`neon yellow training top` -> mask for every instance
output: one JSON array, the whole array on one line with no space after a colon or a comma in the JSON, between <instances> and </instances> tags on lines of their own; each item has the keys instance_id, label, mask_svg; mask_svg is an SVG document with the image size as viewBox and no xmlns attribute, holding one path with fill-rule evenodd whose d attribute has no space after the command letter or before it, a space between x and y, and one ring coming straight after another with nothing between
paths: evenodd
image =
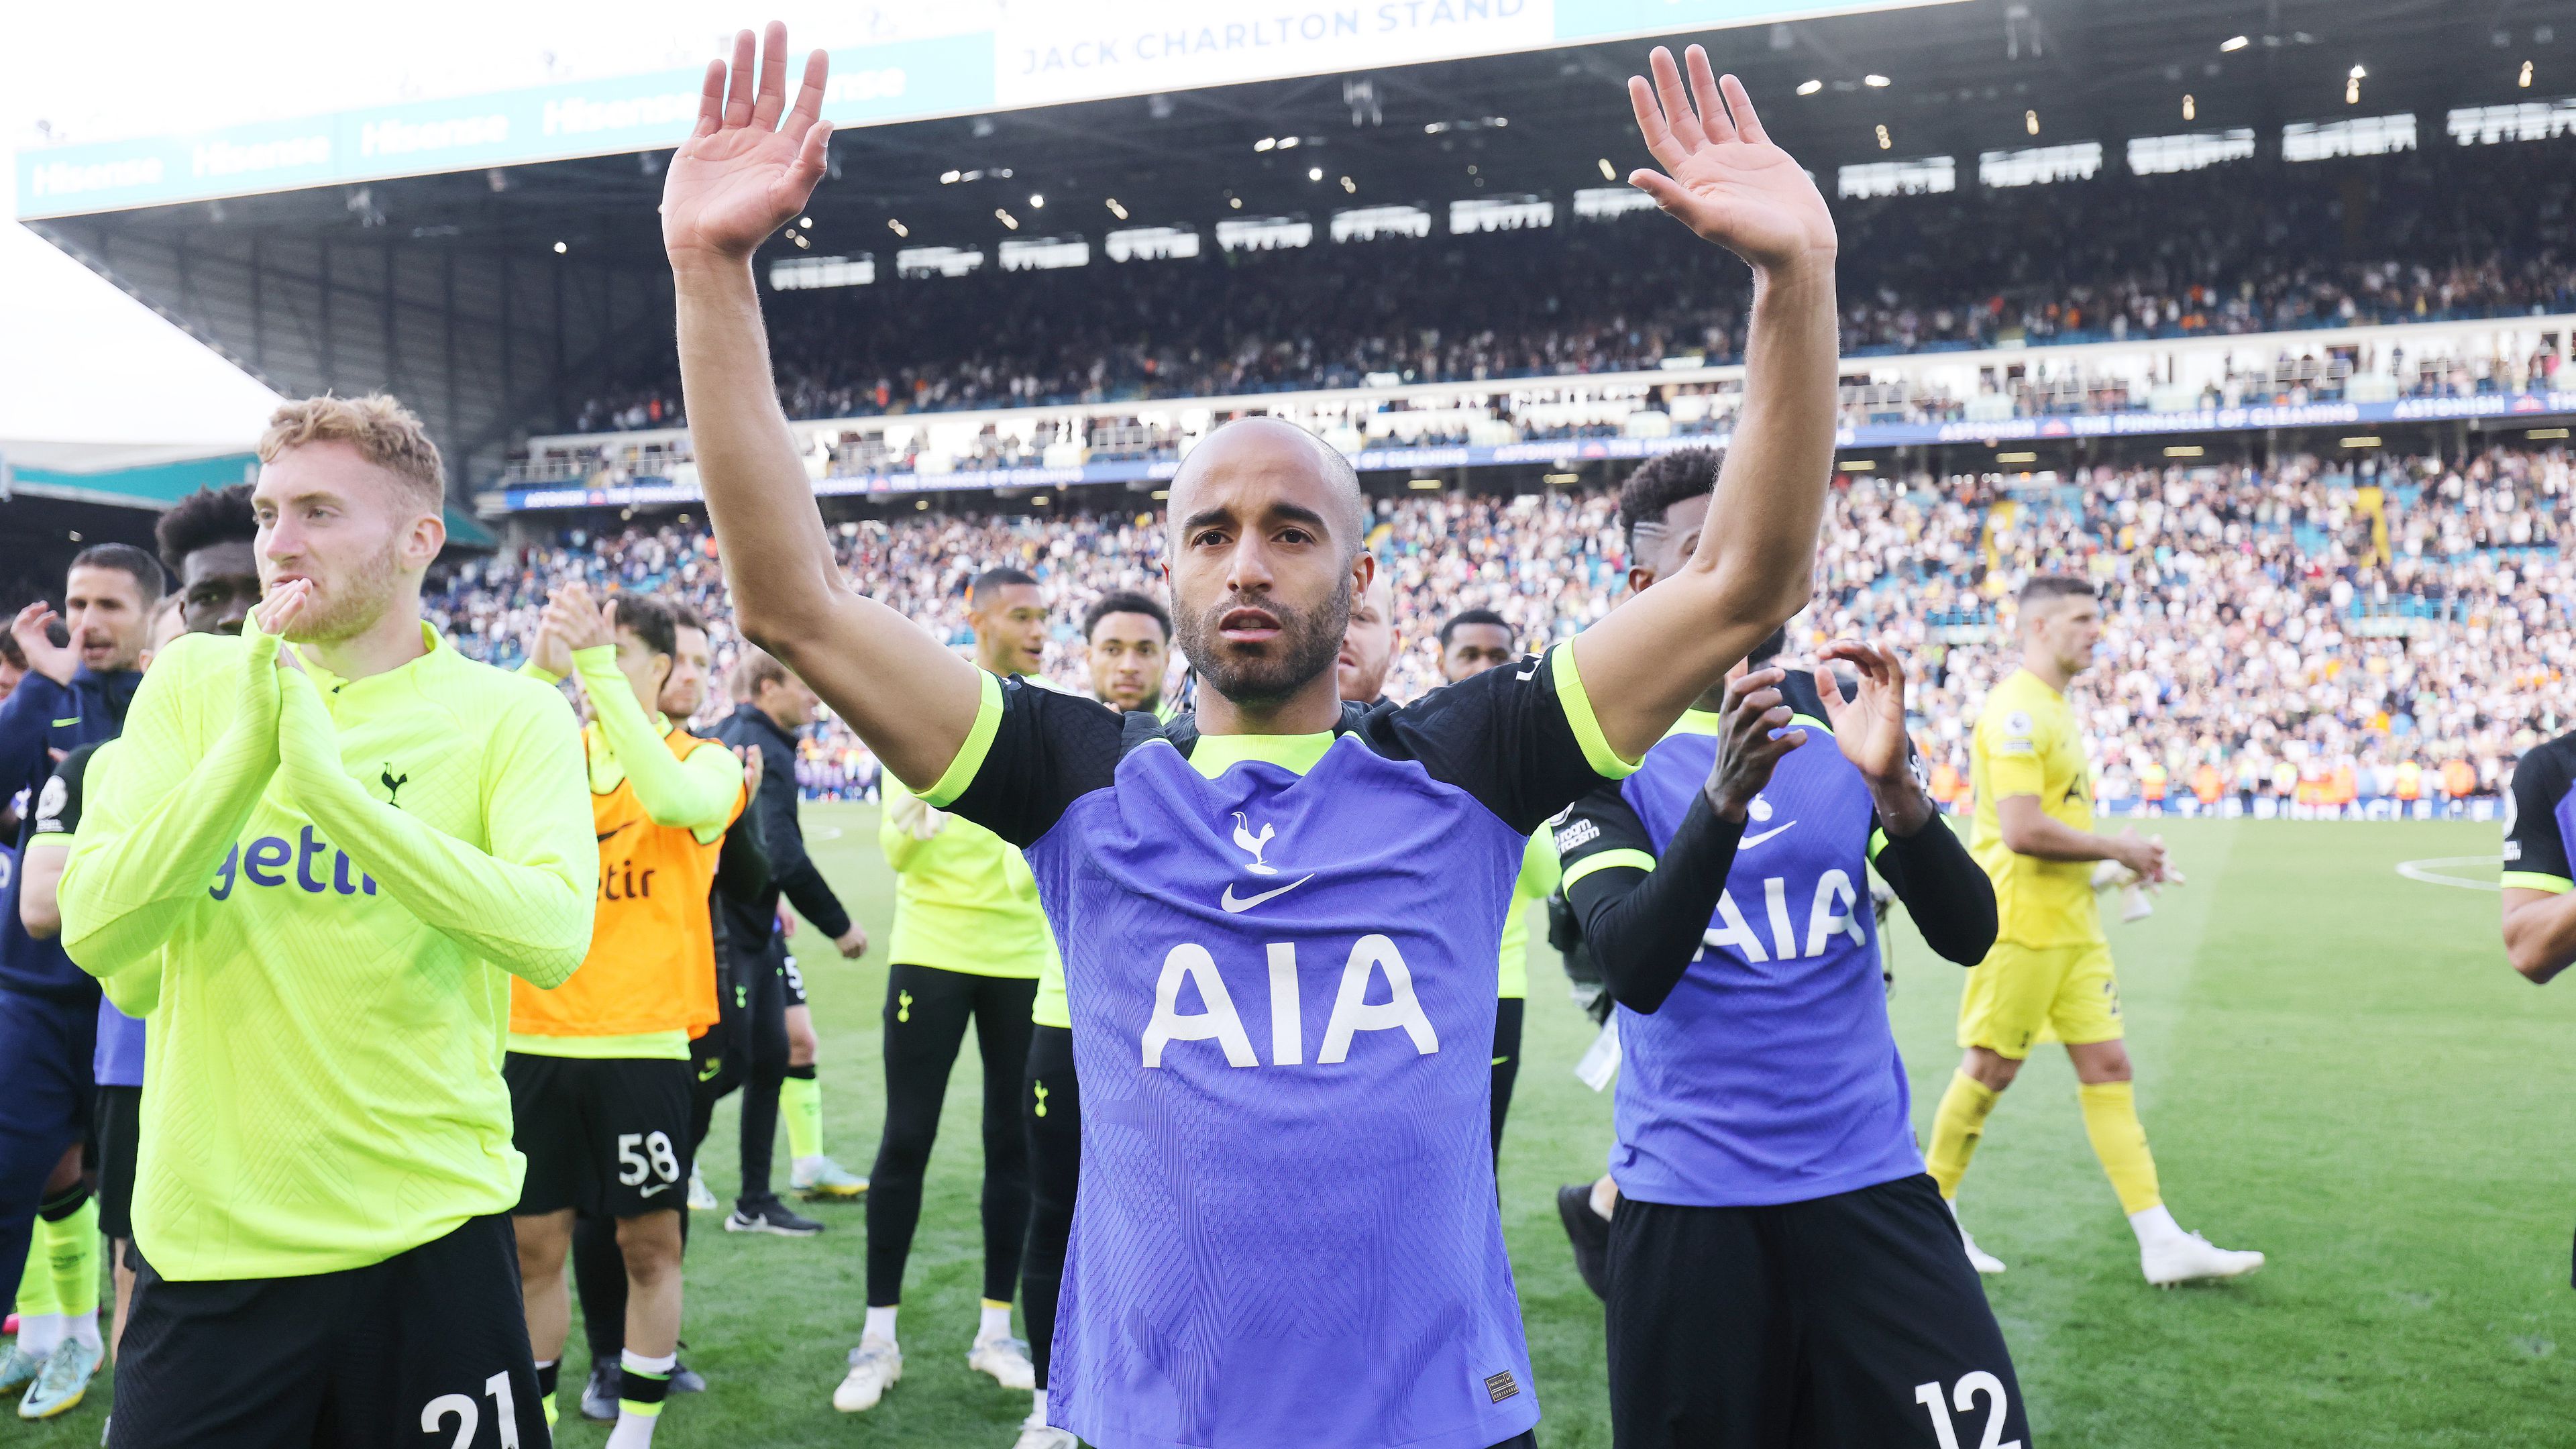
<instances>
[{"instance_id":1,"label":"neon yellow training top","mask_svg":"<svg viewBox=\"0 0 2576 1449\"><path fill-rule=\"evenodd\" d=\"M1035 878L1020 852L989 829L954 815L932 815L927 803L888 771L882 778L881 848L896 876L895 911L888 961L979 975L1022 979L1041 978L1057 951L1038 897Z\"/></svg>"},{"instance_id":2,"label":"neon yellow training top","mask_svg":"<svg viewBox=\"0 0 2576 1449\"><path fill-rule=\"evenodd\" d=\"M1528 947L1534 930L1544 933L1539 924L1545 920L1545 900L1556 888L1563 873L1549 827L1535 832L1525 847L1521 870L1515 882L1511 906L1505 922L1500 944L1499 999L1524 999L1528 993Z\"/></svg>"},{"instance_id":3,"label":"neon yellow training top","mask_svg":"<svg viewBox=\"0 0 2576 1449\"><path fill-rule=\"evenodd\" d=\"M65 948L120 1008L151 1020L134 1223L160 1274L181 1281L312 1275L375 1264L517 1203L523 1170L500 1066L512 974L549 988L571 976L588 949L598 864L575 720L556 690L465 659L422 626L429 653L389 672L353 681L274 667L277 641L248 624L240 638L191 634L174 642L144 679L109 769L92 772L81 829L61 885Z\"/></svg>"}]
</instances>

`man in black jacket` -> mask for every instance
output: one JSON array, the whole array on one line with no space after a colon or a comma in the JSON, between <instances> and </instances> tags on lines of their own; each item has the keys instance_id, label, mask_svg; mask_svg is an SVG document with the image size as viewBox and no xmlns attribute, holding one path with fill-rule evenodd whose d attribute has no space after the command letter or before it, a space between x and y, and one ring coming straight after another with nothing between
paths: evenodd
<instances>
[{"instance_id":1,"label":"man in black jacket","mask_svg":"<svg viewBox=\"0 0 2576 1449\"><path fill-rule=\"evenodd\" d=\"M802 985L776 920L782 895L806 921L834 942L844 958L856 958L867 950L866 932L848 914L805 850L799 818L795 732L811 724L819 703L812 690L766 653L746 648L727 680L737 710L716 728L716 737L741 750L760 749L764 770L757 801L770 871L770 888L745 900L725 899L725 926L734 948L747 1068L740 1145L743 1182L726 1230L810 1237L825 1225L789 1210L771 1189L772 1154L783 1099L791 1112L792 1186L812 1197L856 1197L866 1191L866 1180L846 1171L821 1152L816 1043Z\"/></svg>"}]
</instances>

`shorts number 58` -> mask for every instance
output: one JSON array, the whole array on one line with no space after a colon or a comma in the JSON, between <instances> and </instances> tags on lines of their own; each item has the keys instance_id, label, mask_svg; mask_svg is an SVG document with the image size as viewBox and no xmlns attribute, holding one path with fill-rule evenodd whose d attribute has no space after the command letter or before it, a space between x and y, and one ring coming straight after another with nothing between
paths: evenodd
<instances>
[{"instance_id":1,"label":"shorts number 58","mask_svg":"<svg viewBox=\"0 0 2576 1449\"><path fill-rule=\"evenodd\" d=\"M617 1139L617 1154L620 1166L619 1180L622 1185L633 1187L643 1183L650 1175L657 1175L667 1182L676 1182L680 1175L673 1146L667 1133L658 1130L648 1134L621 1134ZM646 1152L637 1152L640 1144Z\"/></svg>"},{"instance_id":2,"label":"shorts number 58","mask_svg":"<svg viewBox=\"0 0 2576 1449\"><path fill-rule=\"evenodd\" d=\"M1961 1415L1971 1412L1978 1396L1983 1395L1989 1400L1985 1428L1977 1449L2022 1449L2022 1440L2001 1440L2008 1410L2007 1393L1999 1377L1983 1369L1961 1376L1946 1402L1942 1384L1932 1381L1917 1386L1914 1394L1930 1415L1938 1449L1960 1449L1951 1416L1952 1401Z\"/></svg>"}]
</instances>

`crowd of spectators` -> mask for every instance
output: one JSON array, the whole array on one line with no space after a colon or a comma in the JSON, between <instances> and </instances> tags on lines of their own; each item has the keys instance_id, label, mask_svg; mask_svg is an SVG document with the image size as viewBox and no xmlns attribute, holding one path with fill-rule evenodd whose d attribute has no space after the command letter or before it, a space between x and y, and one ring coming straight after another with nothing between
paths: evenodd
<instances>
[{"instance_id":1,"label":"crowd of spectators","mask_svg":"<svg viewBox=\"0 0 2576 1449\"><path fill-rule=\"evenodd\" d=\"M769 294L767 306L782 400L800 418L1358 386L1372 376L1434 382L1634 370L1687 354L1722 364L1740 357L1749 286L1743 265L1649 212L1581 222L1560 209L1557 225L1476 235L1397 238L1114 264L1099 255L1085 268L880 280L872 286ZM2376 322L2523 314L2576 307L2576 279L2560 237L2576 187L2576 136L2297 164L2245 161L2149 178L2110 167L2092 180L1836 202L1846 355L2036 343L2259 332ZM674 426L685 420L667 358L605 387L573 420L577 432Z\"/></svg>"},{"instance_id":2,"label":"crowd of spectators","mask_svg":"<svg viewBox=\"0 0 2576 1449\"><path fill-rule=\"evenodd\" d=\"M2185 796L2318 807L2496 794L2521 752L2576 723L2574 572L2566 561L2571 472L2566 453L2495 450L2449 463L2392 459L2361 467L2296 457L2271 468L2100 469L2044 487L1999 488L1993 479L1950 479L1930 488L1859 482L1838 502L1823 551L1813 636L1892 633L1924 664L1922 750L1954 797L1965 785L1967 732L1987 690L2014 666L1997 599L2034 571L2082 573L2103 591L2107 627L2100 661L2075 689L2099 773L2098 798L2116 807Z\"/></svg>"},{"instance_id":3,"label":"crowd of spectators","mask_svg":"<svg viewBox=\"0 0 2576 1449\"><path fill-rule=\"evenodd\" d=\"M1845 476L1837 483L1819 555L1817 601L1794 627L1793 648L1852 634L1893 637L1914 661L1917 740L1946 800L1964 795L1967 731L1989 688L2013 667L2008 595L2034 570L2080 573L2100 585L2108 624L2100 664L2075 687L2107 803L2217 792L2284 806L2494 793L2524 749L2576 724L2576 573L2567 562L2571 468L2566 451L2497 450L2451 459L2381 457L2359 464L2291 456L2266 467L2096 467L2073 475ZM1401 650L1387 692L1409 700L1438 682L1431 635L1450 614L1475 605L1499 609L1532 650L1580 631L1625 592L1626 551L1610 493L1555 490L1507 497L1451 494L1378 500L1370 546L1394 579ZM924 514L834 523L835 549L856 585L964 652L966 580L989 566L1016 565L1040 577L1057 615L1045 672L1077 688L1085 681L1075 623L1087 601L1112 588L1159 589L1164 532L1151 511L1068 511L991 516ZM736 651L713 540L686 514L656 526L567 532L551 545L464 566L431 601L440 623L473 655L514 664L550 588L577 576L598 587L679 592L713 619L720 665ZM806 744L805 781L820 794L865 792L876 771L853 736L827 720Z\"/></svg>"},{"instance_id":4,"label":"crowd of spectators","mask_svg":"<svg viewBox=\"0 0 2576 1449\"><path fill-rule=\"evenodd\" d=\"M2299 334L2284 334L2268 359L2251 347L2230 349L2217 372L2194 385L2155 384L2134 376L2136 359L2043 359L2012 369L1983 368L1975 391L1963 393L1946 378L1847 380L1840 387L1839 425L1850 428L2116 413L2524 394L2559 386L2562 360L2554 338L2527 336L2477 352L2454 336L2443 346L2361 343L2338 348L2301 345ZM1463 398L1324 405L1320 416L1300 417L1341 450L1582 440L1625 436L1690 438L1731 432L1744 399L1740 376L1671 382L1557 402L1526 382L1473 390ZM912 422L850 428L823 441L832 475L963 473L1128 461L1177 462L1198 431L1175 423L1166 409L1096 412L1079 418L987 420L952 437ZM667 476L692 457L686 434L634 443L613 434L587 437L516 465L510 481L539 484L579 479L596 488ZM1263 409L1265 400L1249 397L1210 410L1210 422Z\"/></svg>"}]
</instances>

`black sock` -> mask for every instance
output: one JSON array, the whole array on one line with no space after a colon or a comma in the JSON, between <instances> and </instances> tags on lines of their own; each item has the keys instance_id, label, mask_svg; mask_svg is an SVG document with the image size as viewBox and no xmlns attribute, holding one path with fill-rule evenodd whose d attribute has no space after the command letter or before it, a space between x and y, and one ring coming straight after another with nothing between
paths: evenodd
<instances>
[{"instance_id":1,"label":"black sock","mask_svg":"<svg viewBox=\"0 0 2576 1449\"><path fill-rule=\"evenodd\" d=\"M650 1374L628 1366L622 1366L619 1393L621 1407L632 1405L644 1408L647 1414L657 1414L668 1395L672 1370L666 1370L658 1374Z\"/></svg>"},{"instance_id":2,"label":"black sock","mask_svg":"<svg viewBox=\"0 0 2576 1449\"><path fill-rule=\"evenodd\" d=\"M552 1399L558 1392L560 1361L547 1361L536 1366L535 1373L537 1386L541 1398Z\"/></svg>"}]
</instances>

